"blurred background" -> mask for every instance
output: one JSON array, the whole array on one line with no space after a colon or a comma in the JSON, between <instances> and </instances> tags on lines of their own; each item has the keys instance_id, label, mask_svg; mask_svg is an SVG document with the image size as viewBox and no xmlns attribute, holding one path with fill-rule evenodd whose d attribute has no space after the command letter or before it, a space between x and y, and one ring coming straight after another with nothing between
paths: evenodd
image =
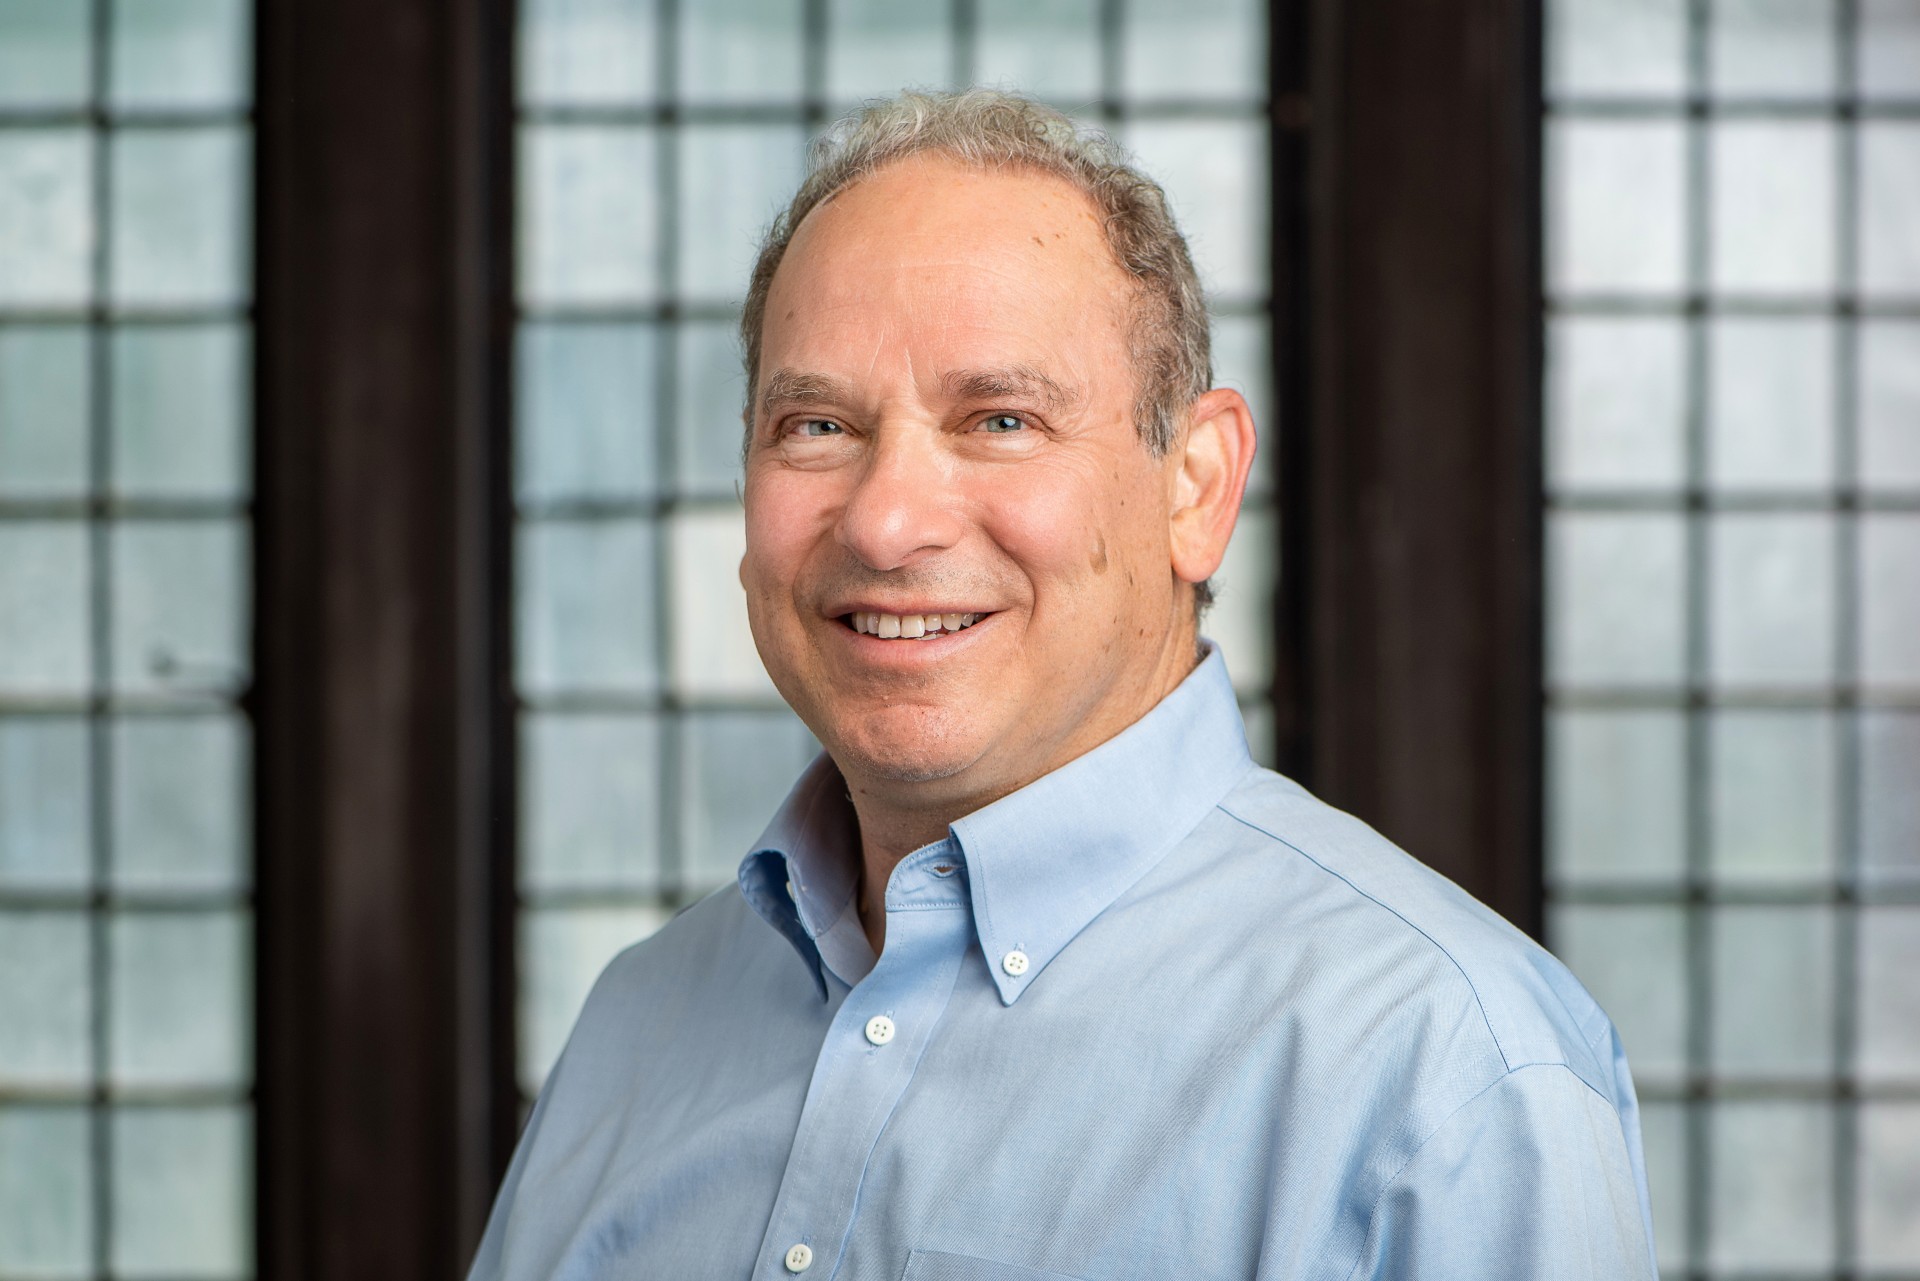
<instances>
[{"instance_id":1,"label":"blurred background","mask_svg":"<svg viewBox=\"0 0 1920 1281\"><path fill-rule=\"evenodd\" d=\"M806 139L860 100L903 87L1010 86L1114 132L1167 187L1213 301L1217 376L1255 404L1263 452L1207 630L1224 644L1257 754L1379 827L1554 948L1620 1024L1639 1082L1663 1277L1920 1278L1920 0L1273 0L334 0L0 0L0 1280L457 1277L519 1127L599 966L732 871L816 744L779 701L754 656L737 581L738 307L758 234L801 177Z\"/></svg>"}]
</instances>

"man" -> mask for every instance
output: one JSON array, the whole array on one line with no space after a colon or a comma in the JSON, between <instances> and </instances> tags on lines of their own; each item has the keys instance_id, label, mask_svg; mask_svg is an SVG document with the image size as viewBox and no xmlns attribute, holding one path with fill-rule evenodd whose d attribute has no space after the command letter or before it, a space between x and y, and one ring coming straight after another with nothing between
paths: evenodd
<instances>
[{"instance_id":1,"label":"man","mask_svg":"<svg viewBox=\"0 0 1920 1281\"><path fill-rule=\"evenodd\" d=\"M748 373L744 582L755 643L777 686L825 746L741 867L740 878L614 961L598 984L528 1124L474 1266L474 1278L833 1277L854 1281L1041 1281L1046 1278L1629 1278L1653 1274L1636 1106L1620 1045L1603 1013L1559 965L1458 889L1249 757L1222 655L1197 636L1197 598L1224 555L1255 446L1243 398L1210 385L1205 311L1187 254L1156 187L1060 116L1016 97L978 92L880 102L840 128L762 250L743 323Z\"/></svg>"}]
</instances>

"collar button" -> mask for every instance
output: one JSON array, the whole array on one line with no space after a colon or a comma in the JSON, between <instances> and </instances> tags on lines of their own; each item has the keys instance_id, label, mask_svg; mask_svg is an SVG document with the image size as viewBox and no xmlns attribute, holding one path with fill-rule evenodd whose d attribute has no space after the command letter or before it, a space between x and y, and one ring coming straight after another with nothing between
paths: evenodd
<instances>
[{"instance_id":1,"label":"collar button","mask_svg":"<svg viewBox=\"0 0 1920 1281\"><path fill-rule=\"evenodd\" d=\"M1015 949L1007 952L1001 960L1001 966L1004 972L1010 976L1018 978L1028 971L1030 963L1028 956L1021 950Z\"/></svg>"}]
</instances>

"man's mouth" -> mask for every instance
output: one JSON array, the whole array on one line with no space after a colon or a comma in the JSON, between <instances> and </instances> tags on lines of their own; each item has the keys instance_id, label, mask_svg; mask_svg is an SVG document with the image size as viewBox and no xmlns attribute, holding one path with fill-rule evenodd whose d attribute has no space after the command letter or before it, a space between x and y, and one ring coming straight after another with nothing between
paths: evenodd
<instances>
[{"instance_id":1,"label":"man's mouth","mask_svg":"<svg viewBox=\"0 0 1920 1281\"><path fill-rule=\"evenodd\" d=\"M885 639L928 639L961 631L985 617L984 613L894 614L865 611L856 611L842 617L844 623L857 632Z\"/></svg>"}]
</instances>

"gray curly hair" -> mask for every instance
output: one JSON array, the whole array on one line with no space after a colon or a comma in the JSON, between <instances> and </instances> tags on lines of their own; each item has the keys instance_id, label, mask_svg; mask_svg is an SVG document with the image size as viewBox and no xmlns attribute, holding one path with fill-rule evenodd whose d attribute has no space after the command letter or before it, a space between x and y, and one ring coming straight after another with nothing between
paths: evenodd
<instances>
[{"instance_id":1,"label":"gray curly hair","mask_svg":"<svg viewBox=\"0 0 1920 1281\"><path fill-rule=\"evenodd\" d=\"M922 152L938 152L980 169L1020 167L1058 176L1086 195L1100 211L1113 258L1137 283L1129 351L1137 380L1135 417L1140 436L1154 456L1163 456L1173 444L1193 401L1212 387L1209 325L1204 296L1187 248L1159 185L1132 165L1125 152L1103 132L1081 127L1057 110L1015 94L984 88L957 93L908 92L871 103L841 120L811 146L806 179L766 233L754 266L741 322L749 423L760 363L763 322L772 279L797 228L812 210L886 165Z\"/></svg>"}]
</instances>

